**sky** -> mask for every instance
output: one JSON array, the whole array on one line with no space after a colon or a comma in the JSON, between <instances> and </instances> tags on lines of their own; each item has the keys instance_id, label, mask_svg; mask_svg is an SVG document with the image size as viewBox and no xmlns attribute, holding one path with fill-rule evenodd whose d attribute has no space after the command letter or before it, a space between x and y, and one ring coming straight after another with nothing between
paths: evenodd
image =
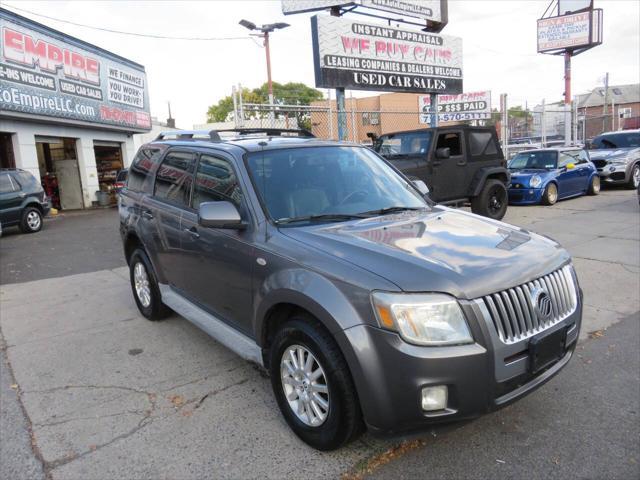
<instances>
[{"instance_id":1,"label":"sky","mask_svg":"<svg viewBox=\"0 0 640 480\"><path fill-rule=\"evenodd\" d=\"M167 119L167 101L179 127L188 128L205 122L207 108L231 93L232 85L240 83L245 87L254 88L266 82L265 52L260 40L248 36L249 31L237 24L243 18L258 24L285 22L291 26L271 35L272 78L278 82L302 82L315 88L311 41L310 14L282 15L280 1L261 0L207 1L32 1L0 0L0 5L15 12L144 65L147 73L152 117ZM547 103L561 100L564 90L562 57L536 53L536 19L542 16L551 0L449 0L449 23L441 33L463 38L464 91L492 90L492 104L498 107L500 93L507 93L510 106L527 104L531 108L545 99ZM640 83L640 3L636 0L595 0L595 7L604 9L604 43L572 59L572 88L574 94L584 93L602 84L605 73L609 73L610 85ZM102 31L61 21L116 30L161 36L240 38L236 40L196 41L146 38ZM371 23L382 21L350 13L348 17ZM354 96L369 96L371 92L353 91Z\"/></svg>"}]
</instances>

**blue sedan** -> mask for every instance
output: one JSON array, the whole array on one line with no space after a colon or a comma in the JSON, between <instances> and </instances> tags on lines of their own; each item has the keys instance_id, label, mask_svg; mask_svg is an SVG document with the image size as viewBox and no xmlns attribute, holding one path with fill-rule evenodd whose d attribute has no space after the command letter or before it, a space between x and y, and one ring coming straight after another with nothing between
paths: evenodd
<instances>
[{"instance_id":1,"label":"blue sedan","mask_svg":"<svg viewBox=\"0 0 640 480\"><path fill-rule=\"evenodd\" d=\"M587 153L584 149L564 147L560 148L532 150L520 152L509 162L509 169L511 173L511 181L508 192L510 204L517 205L538 204L553 205L559 200L586 194L597 195L600 190L600 179L595 165L590 161Z\"/></svg>"}]
</instances>

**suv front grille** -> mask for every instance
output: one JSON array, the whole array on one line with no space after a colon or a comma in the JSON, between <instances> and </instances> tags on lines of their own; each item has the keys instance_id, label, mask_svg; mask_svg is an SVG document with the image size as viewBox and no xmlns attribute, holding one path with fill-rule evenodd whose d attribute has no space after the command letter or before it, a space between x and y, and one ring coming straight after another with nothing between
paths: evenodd
<instances>
[{"instance_id":1,"label":"suv front grille","mask_svg":"<svg viewBox=\"0 0 640 480\"><path fill-rule=\"evenodd\" d=\"M535 280L503 291L481 297L489 313L493 324L500 339L507 344L515 343L534 335L560 322L574 312L577 306L577 294L571 267L568 265L562 268ZM534 304L534 297L537 292L540 297L542 292L546 292L550 301L550 307L548 316L540 313L540 307Z\"/></svg>"}]
</instances>

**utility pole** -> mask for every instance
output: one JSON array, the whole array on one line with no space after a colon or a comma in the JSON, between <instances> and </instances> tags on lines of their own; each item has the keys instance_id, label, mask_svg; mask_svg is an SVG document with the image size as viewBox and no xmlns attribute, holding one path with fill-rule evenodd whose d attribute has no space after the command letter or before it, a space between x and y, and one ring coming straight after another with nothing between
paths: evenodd
<instances>
[{"instance_id":1,"label":"utility pole","mask_svg":"<svg viewBox=\"0 0 640 480\"><path fill-rule=\"evenodd\" d=\"M601 133L606 131L606 124L607 110L608 96L609 74L610 73L606 72L604 82L604 93L603 112L602 131Z\"/></svg>"},{"instance_id":2,"label":"utility pole","mask_svg":"<svg viewBox=\"0 0 640 480\"><path fill-rule=\"evenodd\" d=\"M335 89L336 93L336 99L338 122L338 140L343 141L347 140L347 121L345 107L345 90L342 86ZM331 7L331 16L340 17L340 7Z\"/></svg>"},{"instance_id":3,"label":"utility pole","mask_svg":"<svg viewBox=\"0 0 640 480\"><path fill-rule=\"evenodd\" d=\"M507 94L500 94L500 103L502 119L501 120L501 131L502 147L504 154L505 158L508 159L508 121L507 98Z\"/></svg>"},{"instance_id":4,"label":"utility pole","mask_svg":"<svg viewBox=\"0 0 640 480\"><path fill-rule=\"evenodd\" d=\"M434 93L430 93L430 125L433 129L438 126L438 94Z\"/></svg>"},{"instance_id":5,"label":"utility pole","mask_svg":"<svg viewBox=\"0 0 640 480\"><path fill-rule=\"evenodd\" d=\"M237 99L236 95L237 91L235 84L232 87L233 111L234 109L234 127L238 129L238 110Z\"/></svg>"},{"instance_id":6,"label":"utility pole","mask_svg":"<svg viewBox=\"0 0 640 480\"><path fill-rule=\"evenodd\" d=\"M544 148L546 144L546 118L545 111L546 107L545 103L545 99L542 100L541 121L541 148Z\"/></svg>"},{"instance_id":7,"label":"utility pole","mask_svg":"<svg viewBox=\"0 0 640 480\"><path fill-rule=\"evenodd\" d=\"M242 86L239 82L238 85L238 89L237 87L238 95L238 103L239 117L240 123L239 121L239 126L242 127L244 126L244 113L243 100L243 96L242 98L243 92Z\"/></svg>"},{"instance_id":8,"label":"utility pole","mask_svg":"<svg viewBox=\"0 0 640 480\"><path fill-rule=\"evenodd\" d=\"M566 146L570 145L571 133L571 83L571 59L572 53L569 51L564 52L565 87L564 98L564 119L565 123L564 134L564 145Z\"/></svg>"}]
</instances>

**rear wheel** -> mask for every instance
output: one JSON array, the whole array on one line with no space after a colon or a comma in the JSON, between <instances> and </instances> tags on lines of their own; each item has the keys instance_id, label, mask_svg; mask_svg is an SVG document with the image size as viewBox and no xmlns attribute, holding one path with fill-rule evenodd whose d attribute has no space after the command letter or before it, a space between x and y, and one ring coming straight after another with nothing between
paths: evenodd
<instances>
[{"instance_id":1,"label":"rear wheel","mask_svg":"<svg viewBox=\"0 0 640 480\"><path fill-rule=\"evenodd\" d=\"M20 226L21 231L24 233L34 233L40 231L42 227L43 223L43 219L42 214L38 208L32 207L28 207L23 210Z\"/></svg>"},{"instance_id":2,"label":"rear wheel","mask_svg":"<svg viewBox=\"0 0 640 480\"><path fill-rule=\"evenodd\" d=\"M558 192L556 184L550 182L545 189L543 193L542 200L543 204L548 205L553 205L557 202L558 198Z\"/></svg>"},{"instance_id":3,"label":"rear wheel","mask_svg":"<svg viewBox=\"0 0 640 480\"><path fill-rule=\"evenodd\" d=\"M590 195L597 195L599 194L601 185L600 184L600 179L598 175L594 175L591 180L588 188L588 192L586 192Z\"/></svg>"},{"instance_id":4,"label":"rear wheel","mask_svg":"<svg viewBox=\"0 0 640 480\"><path fill-rule=\"evenodd\" d=\"M129 261L130 271L130 279L134 298L137 306L142 315L151 321L160 320L170 314L170 309L162 303L161 297L157 281L147 254L141 248L137 248L132 254Z\"/></svg>"},{"instance_id":5,"label":"rear wheel","mask_svg":"<svg viewBox=\"0 0 640 480\"><path fill-rule=\"evenodd\" d=\"M634 189L635 189L639 188L640 184L640 164L636 164L632 169L630 178L627 184L627 188Z\"/></svg>"},{"instance_id":6,"label":"rear wheel","mask_svg":"<svg viewBox=\"0 0 640 480\"><path fill-rule=\"evenodd\" d=\"M311 316L304 314L295 316L281 327L276 334L270 349L270 374L273 391L282 414L290 427L298 437L311 446L320 450L333 450L347 443L358 436L363 430L362 418L355 388L347 365L333 337Z\"/></svg>"},{"instance_id":7,"label":"rear wheel","mask_svg":"<svg viewBox=\"0 0 640 480\"><path fill-rule=\"evenodd\" d=\"M503 182L496 179L488 179L481 192L478 196L471 199L471 206L472 212L481 215L498 220L502 219L506 213L508 201L507 190Z\"/></svg>"}]
</instances>

